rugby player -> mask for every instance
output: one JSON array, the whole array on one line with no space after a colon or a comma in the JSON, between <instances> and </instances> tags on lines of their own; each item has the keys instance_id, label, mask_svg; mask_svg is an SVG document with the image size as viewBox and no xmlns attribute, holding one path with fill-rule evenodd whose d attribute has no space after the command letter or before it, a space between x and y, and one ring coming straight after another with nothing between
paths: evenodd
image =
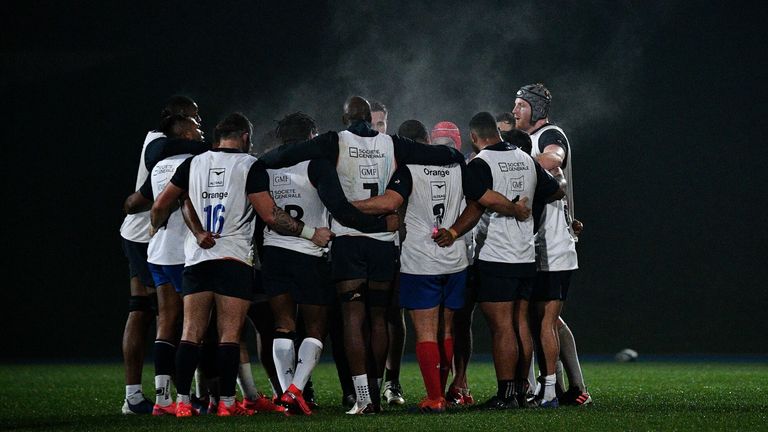
<instances>
[{"instance_id":1,"label":"rugby player","mask_svg":"<svg viewBox=\"0 0 768 432\"><path fill-rule=\"evenodd\" d=\"M505 409L518 407L515 383L518 364L518 344L530 344L530 334L524 334L527 330L525 309L530 295L530 285L535 274L534 229L533 219L530 214L523 220L501 215L489 209L488 220L484 242L477 246L479 285L477 291L477 301L489 324L492 335L493 357L497 380L497 394L483 405L490 409ZM468 165L468 172L480 179L484 187L501 193L509 199L523 203L530 209L529 202L535 206L537 202L559 199L564 193L560 184L533 159L513 145L502 141L493 114L482 112L475 115L470 122L470 135L474 146L479 150L477 155ZM450 246L457 237L465 233L475 225L484 211L470 201L465 210L451 228L438 234L434 240L442 246Z\"/></svg>"},{"instance_id":2,"label":"rugby player","mask_svg":"<svg viewBox=\"0 0 768 432\"><path fill-rule=\"evenodd\" d=\"M537 267L538 272L532 295L535 307L534 327L538 329L539 367L543 389L537 399L542 407L557 407L559 403L556 393L556 363L561 354L560 332L571 332L560 318L563 303L567 297L572 274L578 267L576 247L577 235L574 231L584 227L577 221L573 221L570 214L573 197L571 184L565 198L548 203L544 206L536 239ZM554 174L563 172L566 180L571 181L571 151L567 137L561 128L549 122L549 112L551 101L551 93L542 83L523 86L517 93L513 111L516 127L530 134L531 140L531 156L537 159L543 168ZM575 345L571 346L574 337L571 333L565 337L568 341L565 354L566 362L574 367L568 368L574 380L569 379L570 388L561 398L563 403L576 404L591 404L591 398L584 385L575 351Z\"/></svg>"},{"instance_id":3,"label":"rugby player","mask_svg":"<svg viewBox=\"0 0 768 432\"><path fill-rule=\"evenodd\" d=\"M121 410L123 414L152 414L154 404L143 395L141 381L147 333L151 322L155 314L153 310L154 290L154 282L146 263L150 224L148 211L127 214L120 228L123 249L129 264L130 294L128 305L128 315L123 335L122 346L125 371L125 398ZM202 152L206 144L181 139L169 140L159 129L147 132L142 149L137 173L135 190L139 189L148 177L150 171L158 161L175 154ZM199 125L201 121L197 104L186 96L172 96L167 102L161 113L161 121L170 115L177 114L194 119Z\"/></svg>"},{"instance_id":4,"label":"rugby player","mask_svg":"<svg viewBox=\"0 0 768 432\"><path fill-rule=\"evenodd\" d=\"M242 114L236 113L228 116L215 127L214 138L219 147L187 160L179 166L168 184L156 199L151 211L151 224L156 230L166 222L172 205L187 192L195 213L205 220L186 220L195 238L188 237L185 246L185 267L183 278L184 325L176 359L177 389L177 417L187 417L197 414L190 402L190 386L199 358L199 343L207 327L211 309L215 304L218 335L217 363L220 381L220 398L217 410L218 416L247 415L254 413L235 402L236 377L238 372L240 334L252 296L251 238L253 233L254 209L265 222L278 232L311 239L320 246L325 246L332 236L331 230L323 227L311 229L276 206L268 192L254 192L268 181L262 166L255 164L256 158L246 153L249 147L252 128L250 121Z\"/></svg>"},{"instance_id":5,"label":"rugby player","mask_svg":"<svg viewBox=\"0 0 768 432\"><path fill-rule=\"evenodd\" d=\"M312 371L319 360L327 330L328 309L335 299L335 290L331 279L327 248L321 247L305 239L281 235L265 228L262 261L262 273L265 287L276 320L273 355L283 393L280 400L294 413L312 414L311 408L302 395ZM269 190L278 205L306 224L318 226L328 222L330 208L337 219L346 221L347 226L355 226L364 231L386 231L386 220L361 214L355 214L353 219L346 215L351 208L353 214L358 212L347 203L334 167L325 159L302 162L287 168L269 170ZM275 135L286 144L307 140L317 135L317 128L314 120L303 112L286 115L278 124ZM297 304L304 324L304 337L295 356ZM393 216L390 221L397 223Z\"/></svg>"},{"instance_id":6,"label":"rugby player","mask_svg":"<svg viewBox=\"0 0 768 432\"><path fill-rule=\"evenodd\" d=\"M182 273L184 265L184 253L183 244L188 231L180 211L174 210L169 218L167 225L157 230L149 241L147 263L155 284L158 301L157 332L154 346L155 380L156 399L152 415L175 415L175 404L170 390L171 378L174 374L175 351L179 336L176 327L182 312L181 291ZM180 164L193 154L187 153L169 157L158 162L141 188L126 199L124 206L127 214L150 210L155 195L160 193ZM178 114L174 114L163 121L160 131L170 138L182 138L203 142L203 135L194 119Z\"/></svg>"}]
</instances>

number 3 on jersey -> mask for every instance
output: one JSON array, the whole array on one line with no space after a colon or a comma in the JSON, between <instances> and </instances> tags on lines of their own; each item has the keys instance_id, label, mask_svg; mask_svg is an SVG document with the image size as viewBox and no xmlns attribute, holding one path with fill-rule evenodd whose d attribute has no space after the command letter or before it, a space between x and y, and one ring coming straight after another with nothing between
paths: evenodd
<instances>
[{"instance_id":1,"label":"number 3 on jersey","mask_svg":"<svg viewBox=\"0 0 768 432\"><path fill-rule=\"evenodd\" d=\"M206 225L205 227L206 231L218 234L222 232L225 219L223 215L225 211L225 206L222 204L218 204L214 206L209 205L204 207L204 211L206 216Z\"/></svg>"}]
</instances>

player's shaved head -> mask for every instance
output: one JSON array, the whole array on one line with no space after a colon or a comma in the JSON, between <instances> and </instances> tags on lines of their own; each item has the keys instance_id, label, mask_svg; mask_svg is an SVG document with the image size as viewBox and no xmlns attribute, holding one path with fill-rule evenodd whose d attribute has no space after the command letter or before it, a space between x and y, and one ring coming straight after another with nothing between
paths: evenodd
<instances>
[{"instance_id":1,"label":"player's shaved head","mask_svg":"<svg viewBox=\"0 0 768 432\"><path fill-rule=\"evenodd\" d=\"M398 135L404 137L409 138L420 143L429 144L429 135L426 128L424 124L417 120L413 119L411 120L407 120L401 124L398 130Z\"/></svg>"},{"instance_id":2,"label":"player's shaved head","mask_svg":"<svg viewBox=\"0 0 768 432\"><path fill-rule=\"evenodd\" d=\"M344 105L344 112L342 120L346 126L357 120L363 120L370 123L371 121L371 107L369 103L365 98L358 96L351 96L346 101Z\"/></svg>"},{"instance_id":3,"label":"player's shaved head","mask_svg":"<svg viewBox=\"0 0 768 432\"><path fill-rule=\"evenodd\" d=\"M470 130L476 134L478 138L485 139L491 139L499 137L499 133L495 118L490 112L479 112L471 119L469 124Z\"/></svg>"}]
</instances>

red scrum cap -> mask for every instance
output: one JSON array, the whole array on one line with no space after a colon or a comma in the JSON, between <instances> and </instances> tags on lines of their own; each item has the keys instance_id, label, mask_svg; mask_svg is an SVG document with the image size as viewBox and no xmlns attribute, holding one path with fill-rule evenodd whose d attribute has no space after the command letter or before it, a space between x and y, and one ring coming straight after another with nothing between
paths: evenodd
<instances>
[{"instance_id":1,"label":"red scrum cap","mask_svg":"<svg viewBox=\"0 0 768 432\"><path fill-rule=\"evenodd\" d=\"M455 148L460 151L462 144L460 132L459 128L454 123L447 121L443 121L436 124L431 131L431 142L434 144L446 144L450 145L452 143Z\"/></svg>"}]
</instances>

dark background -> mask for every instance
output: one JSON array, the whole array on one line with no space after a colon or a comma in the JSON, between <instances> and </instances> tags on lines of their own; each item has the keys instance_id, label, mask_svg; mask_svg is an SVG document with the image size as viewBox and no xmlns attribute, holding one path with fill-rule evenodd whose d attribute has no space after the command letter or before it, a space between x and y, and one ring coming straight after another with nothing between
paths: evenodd
<instances>
[{"instance_id":1,"label":"dark background","mask_svg":"<svg viewBox=\"0 0 768 432\"><path fill-rule=\"evenodd\" d=\"M385 103L390 109L390 134L405 120L416 117L429 126L440 120L452 120L462 128L468 152L467 122L476 111L510 111L519 86L543 81L554 95L550 118L565 129L573 149L575 211L587 227L578 246L580 265L564 315L575 332L581 353L612 353L629 346L642 353L735 354L768 353L764 192L765 34L760 30L768 15L763 3L610 1L567 4L543 1L427 3L418 7L401 0L376 5L318 1L310 2L209 2L201 7L179 2L103 5L96 2L25 2L2 16L2 82L4 209L2 359L118 358L128 295L127 263L120 246L121 204L134 186L141 145L146 131L154 127L166 98L173 94L188 94L199 103L206 133L227 113L237 110L249 115L260 135L285 114L300 109L317 118L322 130L340 129L341 102L356 93ZM483 319L477 315L478 352L490 349Z\"/></svg>"}]
</instances>

